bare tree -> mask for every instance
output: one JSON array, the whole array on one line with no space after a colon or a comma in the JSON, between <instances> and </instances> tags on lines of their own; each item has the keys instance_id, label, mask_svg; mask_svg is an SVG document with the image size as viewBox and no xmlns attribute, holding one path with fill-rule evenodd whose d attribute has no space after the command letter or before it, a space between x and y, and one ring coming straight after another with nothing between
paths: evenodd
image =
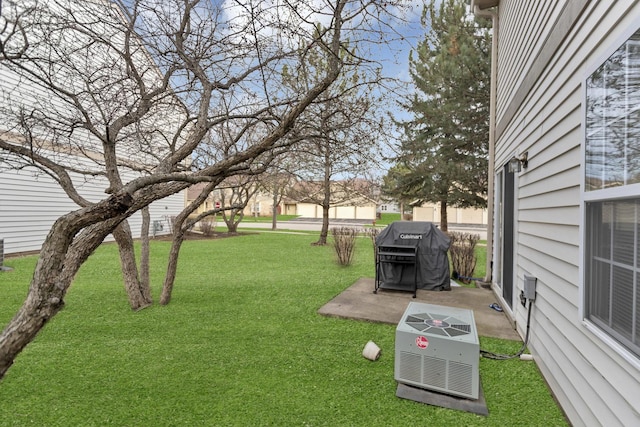
<instances>
[{"instance_id":1,"label":"bare tree","mask_svg":"<svg viewBox=\"0 0 640 427\"><path fill-rule=\"evenodd\" d=\"M196 219L189 220L190 215L198 209L217 185L217 181L206 183L196 198L189 203L185 209L177 216L173 222L172 237L172 243L169 254L167 270L164 281L160 300L160 304L165 305L170 302L177 269L178 259L181 246L184 240L185 234L196 222L204 217L199 215Z\"/></svg>"},{"instance_id":2,"label":"bare tree","mask_svg":"<svg viewBox=\"0 0 640 427\"><path fill-rule=\"evenodd\" d=\"M277 230L277 217L279 213L279 207L281 204L283 199L293 186L295 182L295 176L288 171L291 167L284 166L289 163L288 159L281 160L266 172L259 177L259 182L260 188L265 190L272 198L271 210L272 220L272 230Z\"/></svg>"},{"instance_id":3,"label":"bare tree","mask_svg":"<svg viewBox=\"0 0 640 427\"><path fill-rule=\"evenodd\" d=\"M200 188L200 192L174 220L174 226L172 232L172 244L170 250L167 269L160 298L160 305L166 305L170 302L176 276L180 249L185 237L186 233L194 227L199 222L206 220L210 217L230 209L242 209L242 206L234 205L210 209L204 209L196 215L193 215L204 202L217 187L220 183L216 181L204 183Z\"/></svg>"},{"instance_id":4,"label":"bare tree","mask_svg":"<svg viewBox=\"0 0 640 427\"><path fill-rule=\"evenodd\" d=\"M79 267L111 231L131 215L153 201L182 190L192 183L215 180L252 169L253 161L279 144L303 111L335 80L341 71L340 50L345 26L361 4L342 0L302 14L300 5L258 3L239 4L239 13L233 16L216 2L127 2L120 10L92 2L52 1L44 2L4 2L0 41L1 62L25 84L38 88L24 105L25 117L33 118L31 133L18 132L16 127L1 131L0 148L18 162L37 165L59 181L71 196L81 198L68 175L71 170L90 176L103 176L108 180L107 197L58 218L46 239L24 304L0 335L0 378L6 373L17 355L61 308L68 288ZM196 171L188 170L188 158L214 125L248 116L270 124L269 132L254 144L238 148L221 161ZM276 98L267 86L285 61L293 67L311 50L323 51L329 63L323 78L303 94L280 90ZM316 13L329 23L321 35L307 30ZM307 42L293 46L288 42L290 34ZM151 172L134 178L124 172Z\"/></svg>"},{"instance_id":5,"label":"bare tree","mask_svg":"<svg viewBox=\"0 0 640 427\"><path fill-rule=\"evenodd\" d=\"M65 294L78 269L109 233L131 215L155 201L200 182L216 182L228 176L250 172L279 150L285 151L293 139L285 138L305 109L335 81L344 66L342 51L345 36L353 40L371 35L369 24L384 12L382 5L357 0L341 0L311 5L304 2L237 2L232 10L217 2L179 1L161 2L144 0L125 2L118 8L100 3L67 0L29 1L4 1L0 28L0 59L22 87L36 88L17 105L12 103L12 112L23 111L23 117L31 119L28 133L13 121L0 132L0 148L14 161L37 166L58 181L72 198L82 200L82 195L73 184L72 174L92 179L100 176L108 182L104 199L84 202L79 209L58 218L44 242L25 302L0 335L0 379L19 353L63 306ZM214 164L195 169L190 166L190 156L212 129L222 124L248 118L265 126L266 132L260 140L229 148L228 155ZM292 70L302 67L310 52L321 52L328 62L321 76L304 91L295 91L277 84L284 64ZM317 21L323 21L324 31L315 31Z\"/></svg>"},{"instance_id":6,"label":"bare tree","mask_svg":"<svg viewBox=\"0 0 640 427\"><path fill-rule=\"evenodd\" d=\"M329 212L331 207L341 205L362 195L362 178L382 160L380 141L384 139L384 116L378 108L381 103L376 89L382 80L378 73L367 73L366 69L360 68L344 74L307 109L297 123L294 135L303 141L294 147L290 155L297 158L297 166L296 174L300 180L308 184L296 187L305 190L308 194L297 194L311 202L321 206L323 211L322 229L318 240L315 244L326 245L329 228ZM322 70L325 65L323 58L315 58L311 62L314 66L285 80L286 83L296 87L308 87L322 75ZM341 53L349 58L358 58L356 51L345 51Z\"/></svg>"}]
</instances>

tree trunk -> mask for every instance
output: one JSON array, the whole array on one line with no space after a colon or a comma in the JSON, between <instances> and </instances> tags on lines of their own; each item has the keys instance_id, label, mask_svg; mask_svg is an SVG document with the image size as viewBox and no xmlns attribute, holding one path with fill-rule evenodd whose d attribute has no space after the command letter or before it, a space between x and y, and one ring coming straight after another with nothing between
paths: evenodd
<instances>
[{"instance_id":1,"label":"tree trunk","mask_svg":"<svg viewBox=\"0 0 640 427\"><path fill-rule=\"evenodd\" d=\"M440 226L441 231L446 232L444 233L448 232L448 222L447 205L447 201L441 201L440 204L441 213Z\"/></svg>"},{"instance_id":2,"label":"tree trunk","mask_svg":"<svg viewBox=\"0 0 640 427\"><path fill-rule=\"evenodd\" d=\"M129 301L130 305L133 310L139 310L147 307L152 304L150 289L147 287L145 288L139 279L135 256L131 231L128 222L124 221L114 230L113 234L118 245L125 288Z\"/></svg>"},{"instance_id":3,"label":"tree trunk","mask_svg":"<svg viewBox=\"0 0 640 427\"><path fill-rule=\"evenodd\" d=\"M200 194L199 198L184 209L175 219L173 223L173 232L172 243L169 255L168 264L160 299L160 304L165 305L169 304L171 297L176 275L179 256L181 245L184 240L184 236L189 227L186 223L188 217L200 204L205 199Z\"/></svg>"},{"instance_id":4,"label":"tree trunk","mask_svg":"<svg viewBox=\"0 0 640 427\"><path fill-rule=\"evenodd\" d=\"M329 206L323 206L323 212L322 225L318 241L313 244L315 245L327 245L327 240L329 228Z\"/></svg>"},{"instance_id":5,"label":"tree trunk","mask_svg":"<svg viewBox=\"0 0 640 427\"><path fill-rule=\"evenodd\" d=\"M331 172L330 149L325 147L324 155L325 159L324 163L323 196L323 200L322 204L323 212L322 226L319 239L314 245L326 245L329 228L329 213L331 197Z\"/></svg>"},{"instance_id":6,"label":"tree trunk","mask_svg":"<svg viewBox=\"0 0 640 427\"><path fill-rule=\"evenodd\" d=\"M183 242L185 234L188 230L196 221L189 222L189 216L198 209L207 198L219 181L209 183L202 189L200 193L173 221L173 232L172 244L169 256L167 269L160 299L160 305L166 305L170 302L175 280L180 249Z\"/></svg>"},{"instance_id":7,"label":"tree trunk","mask_svg":"<svg viewBox=\"0 0 640 427\"><path fill-rule=\"evenodd\" d=\"M143 287L151 292L150 281L150 238L149 234L150 228L150 214L148 206L141 210L142 218L141 241L140 270L140 280Z\"/></svg>"},{"instance_id":8,"label":"tree trunk","mask_svg":"<svg viewBox=\"0 0 640 427\"><path fill-rule=\"evenodd\" d=\"M276 230L277 229L277 225L278 197L278 192L277 188L274 192L273 198L272 209L272 230Z\"/></svg>"},{"instance_id":9,"label":"tree trunk","mask_svg":"<svg viewBox=\"0 0 640 427\"><path fill-rule=\"evenodd\" d=\"M242 220L244 216L244 211L234 208L229 211L228 217L223 210L223 219L228 229L228 233L236 233L239 224Z\"/></svg>"},{"instance_id":10,"label":"tree trunk","mask_svg":"<svg viewBox=\"0 0 640 427\"><path fill-rule=\"evenodd\" d=\"M55 222L43 244L26 299L22 306L0 335L0 378L1 380L19 353L32 341L47 322L62 309L67 290L81 265L123 218L123 214L134 201L129 195L114 195L105 201L92 206L72 212L61 217Z\"/></svg>"},{"instance_id":11,"label":"tree trunk","mask_svg":"<svg viewBox=\"0 0 640 427\"><path fill-rule=\"evenodd\" d=\"M160 304L165 305L169 304L171 297L176 275L180 249L183 241L185 232L181 226L179 228L177 223L175 226L169 257L167 269L163 286L160 299Z\"/></svg>"}]
</instances>

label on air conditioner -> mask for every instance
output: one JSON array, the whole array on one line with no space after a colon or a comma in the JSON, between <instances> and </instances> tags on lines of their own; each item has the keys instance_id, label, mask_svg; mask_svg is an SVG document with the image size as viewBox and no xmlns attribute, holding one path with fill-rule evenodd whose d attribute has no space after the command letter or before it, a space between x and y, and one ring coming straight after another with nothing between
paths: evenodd
<instances>
[{"instance_id":1,"label":"label on air conditioner","mask_svg":"<svg viewBox=\"0 0 640 427\"><path fill-rule=\"evenodd\" d=\"M429 343L428 339L424 336L418 336L415 341L418 348L422 349L426 349L428 347Z\"/></svg>"}]
</instances>

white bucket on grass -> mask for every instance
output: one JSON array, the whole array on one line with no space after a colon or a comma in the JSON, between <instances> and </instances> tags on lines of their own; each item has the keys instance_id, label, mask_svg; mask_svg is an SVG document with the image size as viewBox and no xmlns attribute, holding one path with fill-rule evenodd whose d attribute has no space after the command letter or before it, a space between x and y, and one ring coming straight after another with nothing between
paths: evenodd
<instances>
[{"instance_id":1,"label":"white bucket on grass","mask_svg":"<svg viewBox=\"0 0 640 427\"><path fill-rule=\"evenodd\" d=\"M380 357L381 353L381 349L372 341L368 341L363 350L362 356L366 358L373 361L377 360Z\"/></svg>"}]
</instances>

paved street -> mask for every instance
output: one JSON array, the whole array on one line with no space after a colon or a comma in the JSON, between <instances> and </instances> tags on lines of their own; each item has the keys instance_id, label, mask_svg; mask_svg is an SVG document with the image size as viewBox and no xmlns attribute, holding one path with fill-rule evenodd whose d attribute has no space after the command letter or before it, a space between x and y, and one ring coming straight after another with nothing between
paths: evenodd
<instances>
[{"instance_id":1,"label":"paved street","mask_svg":"<svg viewBox=\"0 0 640 427\"><path fill-rule=\"evenodd\" d=\"M314 231L320 231L322 226L321 219L307 218L300 218L290 221L281 221L277 223L277 230L283 230ZM330 220L329 228L338 227L352 227L363 228L367 225L371 225L370 222L359 220L339 219ZM470 226L460 226L450 225L448 230L452 231L465 232L479 234L482 241L487 239L486 228L481 228ZM251 228L266 229L270 230L272 225L270 222L266 223L258 222L241 222L238 228Z\"/></svg>"}]
</instances>

